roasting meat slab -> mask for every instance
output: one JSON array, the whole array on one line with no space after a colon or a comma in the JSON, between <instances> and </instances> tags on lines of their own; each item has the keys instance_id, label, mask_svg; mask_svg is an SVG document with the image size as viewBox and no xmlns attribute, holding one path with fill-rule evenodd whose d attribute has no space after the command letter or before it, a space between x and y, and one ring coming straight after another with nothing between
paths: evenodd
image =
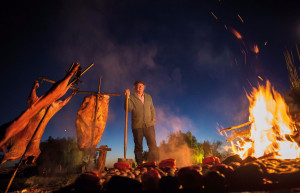
<instances>
[{"instance_id":1,"label":"roasting meat slab","mask_svg":"<svg viewBox=\"0 0 300 193\"><path fill-rule=\"evenodd\" d=\"M95 119L96 96L92 95L88 95L90 96L85 97L78 111L77 117L76 120L76 132L77 136L78 148L82 150L93 148L95 148L100 141L106 124L108 113L109 100L109 96L107 95L100 96L98 99L97 111L96 120ZM93 142L92 139L92 130L94 126Z\"/></svg>"}]
</instances>

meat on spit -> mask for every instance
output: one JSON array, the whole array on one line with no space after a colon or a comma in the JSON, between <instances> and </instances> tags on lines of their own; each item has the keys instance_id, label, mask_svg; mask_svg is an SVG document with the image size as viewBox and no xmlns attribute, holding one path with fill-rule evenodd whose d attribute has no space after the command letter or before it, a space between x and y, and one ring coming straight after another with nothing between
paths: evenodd
<instances>
[{"instance_id":1,"label":"meat on spit","mask_svg":"<svg viewBox=\"0 0 300 193\"><path fill-rule=\"evenodd\" d=\"M78 111L76 119L76 129L78 148L82 150L86 150L91 148L95 148L100 141L106 124L108 113L109 99L109 95L103 95L98 98L97 112L95 121L95 115L96 97L98 97L94 95L90 95L85 97ZM93 140L91 139L93 135Z\"/></svg>"},{"instance_id":2,"label":"meat on spit","mask_svg":"<svg viewBox=\"0 0 300 193\"><path fill-rule=\"evenodd\" d=\"M34 156L32 162L34 162L41 152L39 148L40 141L45 129L47 124L54 115L57 112L64 106L66 105L75 93L74 91L69 97L64 100L55 101L48 106L43 108L31 119L27 125L23 130L12 137L7 141L3 147L7 148L9 150L5 153L0 165L1 165L7 161L13 161L22 157L22 155L26 152L26 153L24 159L30 156ZM27 105L30 106L37 100L36 89L39 86L36 80L30 96L27 101ZM30 144L29 143L32 137L33 138ZM28 146L27 151L26 150L27 145Z\"/></svg>"},{"instance_id":3,"label":"meat on spit","mask_svg":"<svg viewBox=\"0 0 300 193\"><path fill-rule=\"evenodd\" d=\"M48 106L63 96L72 85L73 84L69 84L69 81L78 69L80 64L76 63L78 64L73 65L64 78L60 81L53 85L53 86L50 90L40 97L35 100L34 101L30 107L29 107L18 117L6 127L0 129L4 129L6 131L1 131L1 133L5 133L0 137L0 149L4 149L2 146L13 136L17 134L23 130L28 124L33 117L40 111L44 108Z\"/></svg>"}]
</instances>

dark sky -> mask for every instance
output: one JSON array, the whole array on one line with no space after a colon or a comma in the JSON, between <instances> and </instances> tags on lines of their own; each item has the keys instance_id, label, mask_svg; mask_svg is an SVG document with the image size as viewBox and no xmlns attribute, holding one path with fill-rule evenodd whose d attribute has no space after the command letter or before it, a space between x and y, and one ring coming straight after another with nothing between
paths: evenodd
<instances>
[{"instance_id":1,"label":"dark sky","mask_svg":"<svg viewBox=\"0 0 300 193\"><path fill-rule=\"evenodd\" d=\"M147 84L146 92L152 95L157 114L156 135L158 143L167 138L168 133L178 131L191 131L198 141L208 140L212 141L217 140L225 141L224 137L218 134L217 127L227 127L243 123L248 120L248 102L245 92L251 92L252 87L270 80L275 89L283 94L290 88L283 52L286 48L295 51L295 45L300 41L300 15L299 8L294 1L277 1L273 0L263 1L254 0L238 1L221 0L199 1L186 1L172 0L148 1L138 0L130 1L100 0L82 1L74 0L52 1L27 1L12 1L1 6L1 42L2 50L0 60L2 74L0 78L1 93L0 124L11 121L26 109L26 101L34 81L40 76L59 81L73 62L79 62L84 69L93 62L95 64L82 78L78 87L82 90L97 91L99 78L102 75L101 91L122 94L110 98L108 121L99 145L107 145L113 149L108 154L108 160L114 161L123 156L124 111L123 107L124 89L132 87L133 82L139 78ZM86 95L76 94L69 103L51 119L43 136L43 141L50 137L75 137L75 120L78 108ZM128 157L133 157L133 139L130 128L128 134ZM51 84L43 81L38 90L39 96L49 89ZM238 39L233 33L233 28L241 34L242 39ZM258 46L259 53L253 53L254 44ZM294 51L295 60L298 56Z\"/></svg>"}]
</instances>

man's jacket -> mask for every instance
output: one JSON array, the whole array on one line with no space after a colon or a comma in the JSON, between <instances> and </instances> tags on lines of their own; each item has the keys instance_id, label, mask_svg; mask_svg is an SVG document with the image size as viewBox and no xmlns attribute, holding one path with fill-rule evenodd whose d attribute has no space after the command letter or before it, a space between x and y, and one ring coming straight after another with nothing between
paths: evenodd
<instances>
[{"instance_id":1,"label":"man's jacket","mask_svg":"<svg viewBox=\"0 0 300 193\"><path fill-rule=\"evenodd\" d=\"M131 112L132 112L132 117L131 122L132 128L140 128L154 126L154 125L156 122L156 115L154 107L152 100L152 98L149 94L145 93L144 94L144 105L142 102L138 97L139 96L135 93L131 95L130 96L128 100L128 111Z\"/></svg>"}]
</instances>

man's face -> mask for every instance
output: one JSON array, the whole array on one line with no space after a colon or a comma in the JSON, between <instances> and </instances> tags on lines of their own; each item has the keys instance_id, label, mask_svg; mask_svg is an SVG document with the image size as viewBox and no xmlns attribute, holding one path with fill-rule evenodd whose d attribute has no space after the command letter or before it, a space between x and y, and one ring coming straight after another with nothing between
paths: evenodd
<instances>
[{"instance_id":1,"label":"man's face","mask_svg":"<svg viewBox=\"0 0 300 193\"><path fill-rule=\"evenodd\" d=\"M136 91L138 94L142 94L144 91L144 84L140 83L138 83L136 87Z\"/></svg>"}]
</instances>

